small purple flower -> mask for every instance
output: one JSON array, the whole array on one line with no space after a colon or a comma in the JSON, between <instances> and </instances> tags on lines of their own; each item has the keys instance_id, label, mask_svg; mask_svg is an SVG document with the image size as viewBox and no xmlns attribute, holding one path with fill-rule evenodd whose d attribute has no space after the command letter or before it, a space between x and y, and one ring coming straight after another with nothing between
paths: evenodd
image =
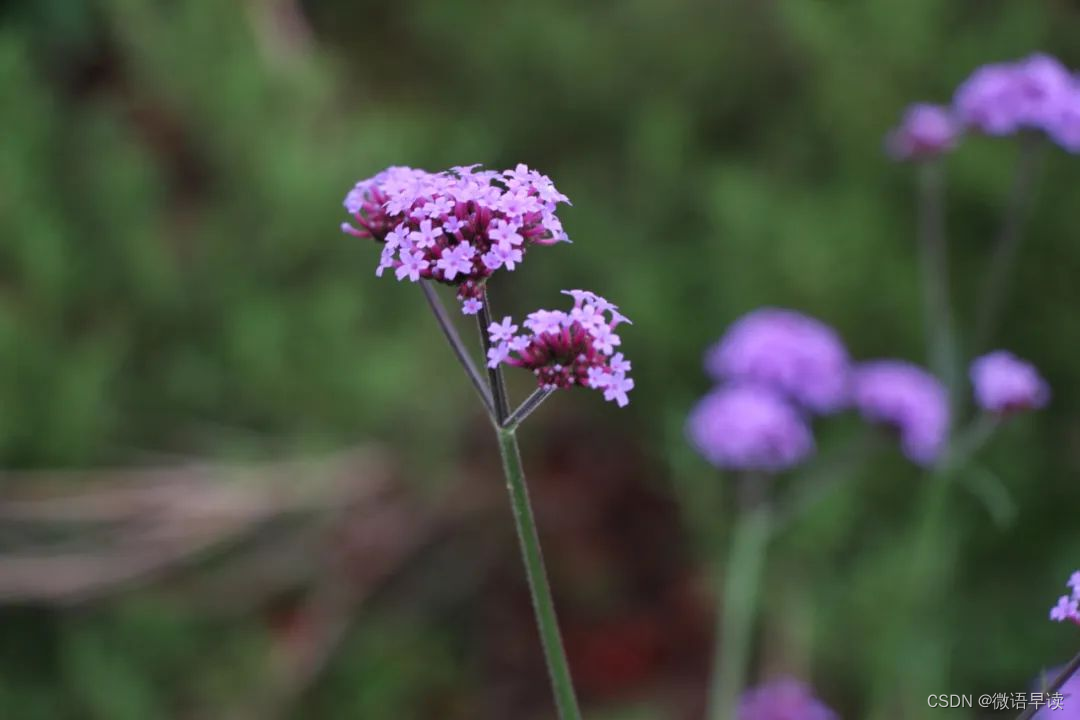
<instances>
[{"instance_id":1,"label":"small purple flower","mask_svg":"<svg viewBox=\"0 0 1080 720\"><path fill-rule=\"evenodd\" d=\"M626 319L617 314L614 305L593 293L584 291L567 291L575 299L572 312L539 310L529 314L523 324L530 334L515 335L518 328L509 317L489 326L488 331L492 346L488 353L488 367L497 367L500 363L533 371L541 388L550 389L580 386L602 391L605 399L623 407L629 403L628 392L634 388L634 381L628 376L631 366L621 353L614 353L614 347L622 343L614 328Z\"/></svg>"},{"instance_id":2,"label":"small purple flower","mask_svg":"<svg viewBox=\"0 0 1080 720\"><path fill-rule=\"evenodd\" d=\"M452 280L459 274L465 275L471 272L473 268L473 261L476 251L474 247L466 243L462 243L446 251L436 263L436 267L441 270L446 280Z\"/></svg>"},{"instance_id":3,"label":"small purple flower","mask_svg":"<svg viewBox=\"0 0 1080 720\"><path fill-rule=\"evenodd\" d=\"M797 410L774 391L763 386L747 385L733 385L718 388L706 395L690 413L686 430L689 440L702 456L715 466L725 469L779 472L799 464L814 451L814 442L807 422Z\"/></svg>"},{"instance_id":4,"label":"small purple flower","mask_svg":"<svg viewBox=\"0 0 1080 720\"><path fill-rule=\"evenodd\" d=\"M939 380L918 366L900 360L880 360L863 364L856 368L854 375L854 402L867 421L889 426L899 433L901 446L906 456L916 464L930 465L938 458L944 446L950 422L947 392Z\"/></svg>"},{"instance_id":5,"label":"small purple flower","mask_svg":"<svg viewBox=\"0 0 1080 720\"><path fill-rule=\"evenodd\" d=\"M848 353L838 335L828 326L813 318L794 311L774 308L763 308L748 313L734 323L719 342L707 352L705 362L707 371L716 379L756 383L772 387L805 408L817 413L832 413L848 403L850 374Z\"/></svg>"},{"instance_id":6,"label":"small purple flower","mask_svg":"<svg viewBox=\"0 0 1080 720\"><path fill-rule=\"evenodd\" d=\"M1007 351L999 350L980 357L972 363L970 374L978 404L985 411L997 414L1005 414L1044 407L1049 398L1049 388L1034 367Z\"/></svg>"},{"instance_id":7,"label":"small purple flower","mask_svg":"<svg viewBox=\"0 0 1080 720\"><path fill-rule=\"evenodd\" d=\"M462 312L466 315L475 315L479 313L482 308L482 303L479 299L473 298L467 298L462 305Z\"/></svg>"},{"instance_id":8,"label":"small purple flower","mask_svg":"<svg viewBox=\"0 0 1080 720\"><path fill-rule=\"evenodd\" d=\"M497 323L492 323L489 325L488 332L492 342L497 343L509 342L514 336L518 329L518 325L514 324L510 316L505 316L501 322Z\"/></svg>"},{"instance_id":9,"label":"small purple flower","mask_svg":"<svg viewBox=\"0 0 1080 720\"><path fill-rule=\"evenodd\" d=\"M803 682L790 678L780 678L748 690L744 693L740 702L737 716L737 720L838 720L838 715L816 698L811 688Z\"/></svg>"},{"instance_id":10,"label":"small purple flower","mask_svg":"<svg viewBox=\"0 0 1080 720\"><path fill-rule=\"evenodd\" d=\"M936 157L953 149L961 133L961 129L949 110L940 106L922 103L911 106L907 109L899 126L887 137L886 146L891 156L899 160L918 160Z\"/></svg>"},{"instance_id":11,"label":"small purple flower","mask_svg":"<svg viewBox=\"0 0 1080 720\"><path fill-rule=\"evenodd\" d=\"M406 277L413 282L419 282L421 273L429 267L429 262L424 257L422 253L416 252L407 252L401 254L401 264L397 267L395 272L396 276L399 281Z\"/></svg>"},{"instance_id":12,"label":"small purple flower","mask_svg":"<svg viewBox=\"0 0 1080 720\"><path fill-rule=\"evenodd\" d=\"M1059 598L1056 605L1052 607L1049 613L1050 620L1057 622L1069 621L1080 625L1080 570L1072 574L1067 584L1071 592L1069 595L1064 595Z\"/></svg>"}]
</instances>

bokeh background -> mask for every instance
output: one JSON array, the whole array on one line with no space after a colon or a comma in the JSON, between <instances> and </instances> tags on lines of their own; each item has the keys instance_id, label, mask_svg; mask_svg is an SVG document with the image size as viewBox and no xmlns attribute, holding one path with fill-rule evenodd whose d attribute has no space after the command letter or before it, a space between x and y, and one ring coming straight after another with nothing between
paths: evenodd
<instances>
[{"instance_id":1,"label":"bokeh background","mask_svg":"<svg viewBox=\"0 0 1080 720\"><path fill-rule=\"evenodd\" d=\"M885 158L881 141L908 101L945 101L974 66L1046 49L1077 67L1078 4L971 0L557 0L349 2L342 0L9 0L0 7L0 548L0 716L14 720L194 718L552 718L553 714L490 430L416 288L373 277L377 248L339 234L343 196L355 181L394 163L434 169L476 162L498 168L525 162L549 174L575 204L560 214L575 244L533 252L520 270L493 282L498 314L556 306L559 288L588 287L614 300L636 323L623 334L638 386L624 412L584 391L559 394L528 422L522 441L567 644L588 717L618 720L701 718L713 635L714 573L729 531L730 487L685 447L681 424L694 399L708 389L700 354L736 316L763 303L798 308L837 327L855 356L925 360L915 239L914 172ZM753 677L788 672L807 678L844 717L931 717L923 692L1016 692L1076 650L1077 634L1047 622L1045 613L1080 560L1080 399L1077 217L1080 158L1046 151L1009 301L994 342L1036 362L1054 389L1049 410L1011 422L977 461L1006 493L992 502L956 489L940 544L949 568L931 611L914 617L894 607L925 478L887 446L776 535L772 547ZM969 139L948 162L950 250L956 310L962 332L974 319L976 290L1004 210L1018 148L1011 140ZM853 417L819 424L821 455L841 452L865 432Z\"/></svg>"}]
</instances>

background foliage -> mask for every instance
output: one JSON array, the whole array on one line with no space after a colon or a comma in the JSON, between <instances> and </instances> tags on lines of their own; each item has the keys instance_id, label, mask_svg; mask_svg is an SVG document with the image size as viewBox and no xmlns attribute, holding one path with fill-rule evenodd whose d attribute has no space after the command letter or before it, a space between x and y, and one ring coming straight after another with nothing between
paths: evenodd
<instances>
[{"instance_id":1,"label":"background foliage","mask_svg":"<svg viewBox=\"0 0 1080 720\"><path fill-rule=\"evenodd\" d=\"M0 4L0 456L6 469L77 468L170 456L255 457L382 441L398 456L402 475L434 506L466 475L499 489L485 427L415 288L372 277L376 250L338 234L342 197L352 182L392 163L435 169L474 161L498 168L524 161L550 174L575 205L561 215L574 244L533 253L523 270L495 284L497 305L516 313L553 303L558 288L589 287L619 303L636 324L624 334L638 384L630 409L618 414L587 393L570 393L545 407L525 440L541 505L590 509L582 531L550 540L548 552L589 712L599 718L695 717L707 665L708 599L706 557L725 532L723 487L683 446L681 418L706 386L700 354L738 314L764 303L799 308L838 327L856 357L898 356L923 361L911 171L882 157L882 136L912 99L944 100L975 65L1043 49L1076 67L1080 9L1068 2L873 0L502 2L415 0L409 2L40 0ZM1050 410L1010 425L982 461L1010 491L1018 514L1005 528L991 523L982 505L960 492L949 501L956 576L934 624L910 626L890 608L922 477L890 450L778 538L766 601L760 666L809 674L846 717L864 717L885 675L921 661L894 643L896 632L947 641L932 692L997 692L1022 690L1040 668L1065 659L1075 638L1043 621L1045 611L1080 552L1076 520L1080 458L1076 222L1080 159L1049 151L998 344L1035 361L1054 388ZM259 616L208 612L165 598L126 595L74 608L11 606L1 611L0 715L16 718L226 717L261 674L270 630ZM523 608L511 542L477 584L442 595L441 575L375 596L326 668L290 710L294 717L508 717L546 717L544 682ZM972 139L948 163L951 260L961 327L970 327L975 291L1003 210L1017 149L1011 142ZM840 420L822 429L823 453L860 434L855 422ZM671 619L682 601L702 611L698 623ZM493 533L508 539L501 515Z\"/></svg>"}]
</instances>

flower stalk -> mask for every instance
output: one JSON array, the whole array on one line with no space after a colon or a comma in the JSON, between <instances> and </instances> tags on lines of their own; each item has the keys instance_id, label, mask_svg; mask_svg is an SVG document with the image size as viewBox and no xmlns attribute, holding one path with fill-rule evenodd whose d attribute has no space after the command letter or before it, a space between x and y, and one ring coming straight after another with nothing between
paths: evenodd
<instances>
[{"instance_id":1,"label":"flower stalk","mask_svg":"<svg viewBox=\"0 0 1080 720\"><path fill-rule=\"evenodd\" d=\"M497 433L501 455L535 616L560 720L580 720L581 716L564 647L561 638L552 595L545 568L535 521L531 506L515 429L511 428L500 428Z\"/></svg>"},{"instance_id":2,"label":"flower stalk","mask_svg":"<svg viewBox=\"0 0 1080 720\"><path fill-rule=\"evenodd\" d=\"M465 346L439 298L435 289L427 280L420 283L421 288L441 330L477 392L489 416L495 418L495 407L488 387Z\"/></svg>"},{"instance_id":3,"label":"flower stalk","mask_svg":"<svg viewBox=\"0 0 1080 720\"><path fill-rule=\"evenodd\" d=\"M722 604L718 613L716 651L712 672L708 715L709 720L735 720L739 696L744 686L768 542L771 534L772 516L766 496L768 478L757 474L747 474L740 478L738 509L726 571L717 574L722 578Z\"/></svg>"}]
</instances>

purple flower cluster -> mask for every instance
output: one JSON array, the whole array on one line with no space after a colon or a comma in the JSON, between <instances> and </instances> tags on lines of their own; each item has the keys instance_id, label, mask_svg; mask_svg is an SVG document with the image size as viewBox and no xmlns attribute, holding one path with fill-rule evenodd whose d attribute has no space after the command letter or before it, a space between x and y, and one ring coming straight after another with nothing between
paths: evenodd
<instances>
[{"instance_id":1,"label":"purple flower cluster","mask_svg":"<svg viewBox=\"0 0 1080 720\"><path fill-rule=\"evenodd\" d=\"M948 434L950 419L947 391L939 380L918 366L900 360L879 360L861 364L854 373L854 402L861 413L868 421L892 428L899 434L901 447L910 460L921 465L929 465L938 458Z\"/></svg>"},{"instance_id":2,"label":"purple flower cluster","mask_svg":"<svg viewBox=\"0 0 1080 720\"><path fill-rule=\"evenodd\" d=\"M1069 595L1062 595L1058 600L1057 604L1051 608L1049 616L1052 621L1061 622L1070 621L1080 626L1080 570L1072 573L1066 585L1071 591Z\"/></svg>"},{"instance_id":3,"label":"purple flower cluster","mask_svg":"<svg viewBox=\"0 0 1080 720\"><path fill-rule=\"evenodd\" d=\"M711 463L723 469L776 472L787 469L806 459L815 448L806 413L830 413L843 408L849 401L849 358L842 342L833 330L816 319L787 309L763 308L747 314L733 324L717 344L706 353L705 366L711 376L723 384L699 402L688 418L687 434L694 447Z\"/></svg>"},{"instance_id":4,"label":"purple flower cluster","mask_svg":"<svg viewBox=\"0 0 1080 720\"><path fill-rule=\"evenodd\" d=\"M902 118L900 125L887 136L886 149L893 158L900 160L915 160L935 157L954 148L961 133L961 127L947 108L941 106L924 103L918 103L909 107Z\"/></svg>"},{"instance_id":5,"label":"purple flower cluster","mask_svg":"<svg viewBox=\"0 0 1080 720\"><path fill-rule=\"evenodd\" d=\"M956 118L966 127L990 135L1008 135L1023 130L1043 131L1069 151L1080 151L1080 88L1075 77L1055 58L1041 53L1015 62L992 64L981 67L959 86L954 98Z\"/></svg>"},{"instance_id":6,"label":"purple flower cluster","mask_svg":"<svg viewBox=\"0 0 1080 720\"><path fill-rule=\"evenodd\" d=\"M890 134L886 144L890 154L900 160L929 158L951 150L963 132L968 131L994 136L1004 136L1023 131L1042 132L1069 152L1080 152L1080 80L1055 58L1038 53L1017 61L984 65L973 72L956 90L951 107L917 104L909 108L897 129Z\"/></svg>"},{"instance_id":7,"label":"purple flower cluster","mask_svg":"<svg viewBox=\"0 0 1080 720\"><path fill-rule=\"evenodd\" d=\"M398 281L428 279L455 286L466 315L479 312L482 284L498 269L514 270L531 245L550 245L568 239L556 214L557 204L569 202L548 177L521 164L503 172L480 170L474 165L437 173L405 167L391 167L369 179L358 182L345 198L344 205L356 224L344 223L341 230L353 236L372 239L384 244L376 275L392 269Z\"/></svg>"},{"instance_id":8,"label":"purple flower cluster","mask_svg":"<svg viewBox=\"0 0 1080 720\"><path fill-rule=\"evenodd\" d=\"M776 472L788 469L798 464L814 451L813 437L805 417L781 396L767 387L754 385L730 385L717 388L703 398L690 413L686 432L691 443L705 459L719 468Z\"/></svg>"},{"instance_id":9,"label":"purple flower cluster","mask_svg":"<svg viewBox=\"0 0 1080 720\"><path fill-rule=\"evenodd\" d=\"M762 308L749 313L734 323L722 339L706 355L706 369L715 380L756 383L775 389L797 404L815 413L831 413L847 405L849 392L848 381L849 358L842 341L832 328L813 318L790 310L771 308Z\"/></svg>"},{"instance_id":10,"label":"purple flower cluster","mask_svg":"<svg viewBox=\"0 0 1080 720\"><path fill-rule=\"evenodd\" d=\"M738 720L838 720L838 715L818 699L808 685L801 681L790 678L780 678L746 691L740 702L737 716Z\"/></svg>"},{"instance_id":11,"label":"purple flower cluster","mask_svg":"<svg viewBox=\"0 0 1080 720\"><path fill-rule=\"evenodd\" d=\"M1021 411L1042 408L1049 400L1049 390L1046 383L1033 366L1007 351L999 350L976 359L969 370L978 404L985 411L1000 415Z\"/></svg>"},{"instance_id":12,"label":"purple flower cluster","mask_svg":"<svg viewBox=\"0 0 1080 720\"><path fill-rule=\"evenodd\" d=\"M815 449L808 416L828 414L854 406L867 421L896 430L904 453L914 464L929 465L938 459L948 437L950 414L946 390L936 378L915 365L895 359L853 365L842 341L833 329L818 320L790 310L765 308L751 312L735 322L716 345L705 354L706 371L724 385L703 398L688 417L687 434L694 448L713 464L725 469L775 471L787 469L805 459ZM1021 397L1009 396L1009 408L1020 407ZM1007 381L994 379L999 387Z\"/></svg>"},{"instance_id":13,"label":"purple flower cluster","mask_svg":"<svg viewBox=\"0 0 1080 720\"><path fill-rule=\"evenodd\" d=\"M568 388L576 385L602 391L605 399L624 407L629 403L628 394L635 382L628 376L632 364L619 352L614 351L622 342L615 329L618 325L629 322L613 304L591 292L582 290L562 291L573 298L574 306L569 312L554 310L539 310L529 314L523 324L529 332L517 334L518 327L509 316L487 328L492 345L488 354L488 366L493 368L501 364L530 369L536 376L540 387L545 389Z\"/></svg>"}]
</instances>

